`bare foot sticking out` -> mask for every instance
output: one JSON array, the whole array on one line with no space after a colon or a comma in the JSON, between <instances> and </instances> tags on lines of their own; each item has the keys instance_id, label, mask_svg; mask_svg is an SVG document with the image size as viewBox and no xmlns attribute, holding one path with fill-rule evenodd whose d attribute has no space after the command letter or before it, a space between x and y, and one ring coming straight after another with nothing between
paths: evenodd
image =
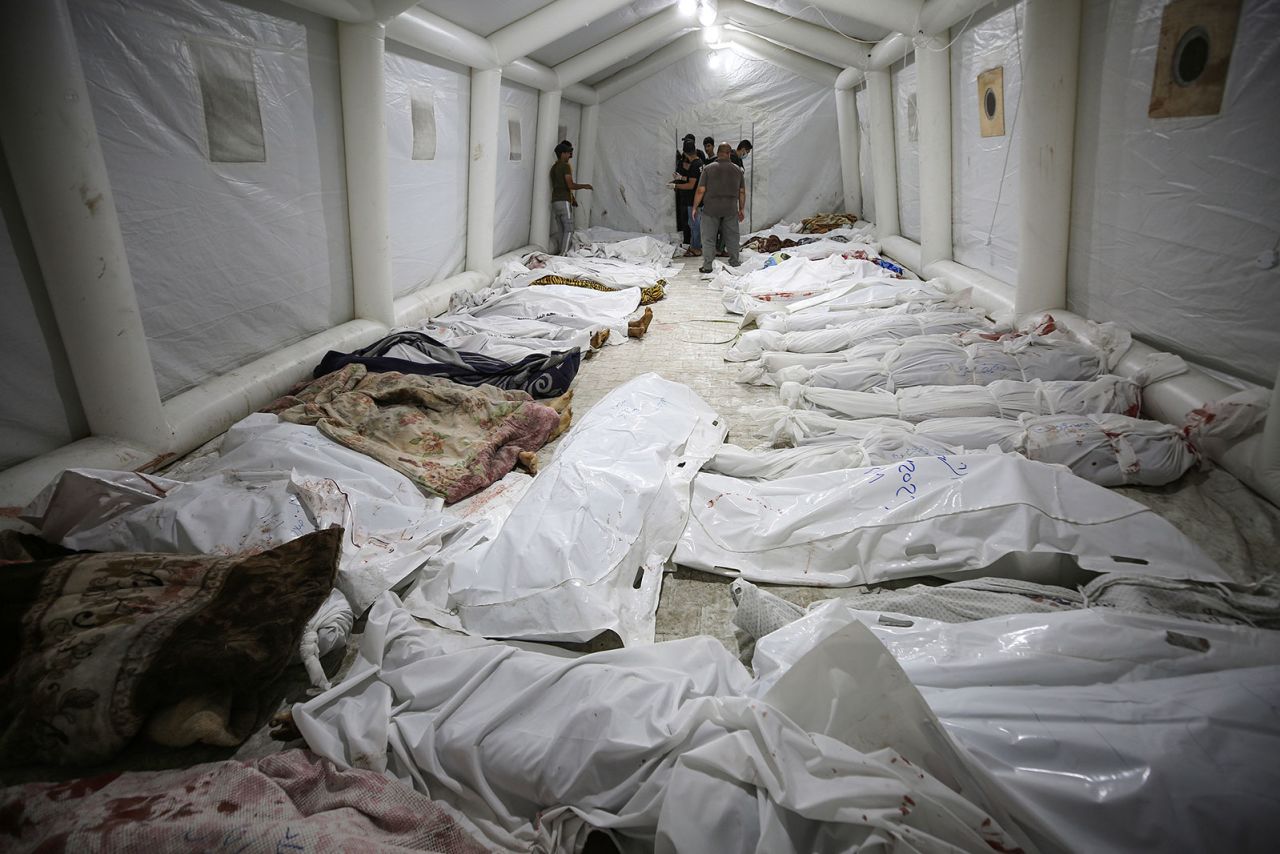
<instances>
[{"instance_id":1,"label":"bare foot sticking out","mask_svg":"<svg viewBox=\"0 0 1280 854\"><path fill-rule=\"evenodd\" d=\"M598 349L606 343L610 335L610 331L608 328L599 330L592 335L590 341L591 347L594 349Z\"/></svg>"},{"instance_id":2,"label":"bare foot sticking out","mask_svg":"<svg viewBox=\"0 0 1280 854\"><path fill-rule=\"evenodd\" d=\"M571 407L567 407L561 412L561 416L558 424L548 437L547 441L549 442L557 438L565 432L569 427L572 421L572 411Z\"/></svg>"},{"instance_id":3,"label":"bare foot sticking out","mask_svg":"<svg viewBox=\"0 0 1280 854\"><path fill-rule=\"evenodd\" d=\"M638 319L630 321L628 327L628 336L634 338L641 338L646 334L653 317L652 308L646 308L642 317Z\"/></svg>"},{"instance_id":4,"label":"bare foot sticking out","mask_svg":"<svg viewBox=\"0 0 1280 854\"><path fill-rule=\"evenodd\" d=\"M559 396L544 403L561 414L568 408L572 401L574 393L572 389Z\"/></svg>"},{"instance_id":5,"label":"bare foot sticking out","mask_svg":"<svg viewBox=\"0 0 1280 854\"><path fill-rule=\"evenodd\" d=\"M517 465L532 474L537 474L539 466L538 458L535 452L529 451L523 451L518 453L517 460Z\"/></svg>"}]
</instances>

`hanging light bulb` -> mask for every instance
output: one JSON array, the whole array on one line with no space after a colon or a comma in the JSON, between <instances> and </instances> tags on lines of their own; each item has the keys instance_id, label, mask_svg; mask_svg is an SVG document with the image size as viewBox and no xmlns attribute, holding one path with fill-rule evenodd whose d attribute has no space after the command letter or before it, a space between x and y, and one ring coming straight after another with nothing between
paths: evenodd
<instances>
[{"instance_id":1,"label":"hanging light bulb","mask_svg":"<svg viewBox=\"0 0 1280 854\"><path fill-rule=\"evenodd\" d=\"M708 63L711 70L719 70L722 64L722 60L719 50L712 50L710 53Z\"/></svg>"},{"instance_id":2,"label":"hanging light bulb","mask_svg":"<svg viewBox=\"0 0 1280 854\"><path fill-rule=\"evenodd\" d=\"M722 35L722 28L718 25L703 27L702 34L704 42L709 45L717 44L721 41Z\"/></svg>"},{"instance_id":3,"label":"hanging light bulb","mask_svg":"<svg viewBox=\"0 0 1280 854\"><path fill-rule=\"evenodd\" d=\"M697 9L698 4L698 0L679 0L678 5L678 10L681 15L686 16L692 16Z\"/></svg>"},{"instance_id":4,"label":"hanging light bulb","mask_svg":"<svg viewBox=\"0 0 1280 854\"><path fill-rule=\"evenodd\" d=\"M700 0L697 12L698 21L702 26L706 27L714 24L717 14L717 9L713 0Z\"/></svg>"}]
</instances>

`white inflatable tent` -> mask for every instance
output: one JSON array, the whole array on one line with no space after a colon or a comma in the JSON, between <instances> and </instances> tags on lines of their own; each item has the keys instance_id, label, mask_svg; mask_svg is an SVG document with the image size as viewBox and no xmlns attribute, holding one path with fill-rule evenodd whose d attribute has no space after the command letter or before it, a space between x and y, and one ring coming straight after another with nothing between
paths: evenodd
<instances>
[{"instance_id":1,"label":"white inflatable tent","mask_svg":"<svg viewBox=\"0 0 1280 854\"><path fill-rule=\"evenodd\" d=\"M884 252L918 273L970 288L989 310L1021 315L1043 309L1122 323L1151 345L1205 366L1147 389L1148 414L1172 423L1245 382L1272 384L1280 359L1274 317L1280 173L1268 153L1280 120L1270 106L1280 74L1271 45L1280 11L1264 0L1222 4L1155 0L758 0L571 0L470 3L459 0L176 0L23 0L4 10L2 318L8 362L0 421L0 504L18 507L67 466L144 467L188 452L299 379L324 350L367 344L393 326L438 312L453 289L486 285L502 253L548 242L547 172L561 129L578 140L578 179L599 184L579 219L629 230L671 231L665 163L680 131L693 126L755 137L751 216L756 227L819 210L849 209L875 221ZM1274 501L1280 496L1280 423L1261 435L1209 451L1229 470ZM1218 109L1169 118L1150 99L1167 64L1181 90L1217 87ZM988 107L1001 111L999 135L978 127ZM1139 345L1119 368L1133 372L1150 350Z\"/></svg>"},{"instance_id":2,"label":"white inflatable tent","mask_svg":"<svg viewBox=\"0 0 1280 854\"><path fill-rule=\"evenodd\" d=\"M1023 321L1049 310L1066 327L1111 320L1136 336L1109 385L1130 383L1149 416L1179 427L1241 389L1272 388L1280 368L1280 5L1267 0L13 0L0 11L0 327L9 364L0 381L0 528L65 469L158 470L224 432L307 376L325 351L355 349L441 312L458 291L482 291L506 260L548 246L552 149L563 137L577 144L576 180L591 183L577 225L670 234L672 149L686 130L752 140L750 230L820 212L850 211L873 223L882 254L924 278L964 291L990 316ZM652 408L645 452L625 462L571 433L534 487L519 474L512 536L468 518L467 562L516 565L545 508L629 507L624 537L610 517L577 529L568 560L449 590L449 611L428 583L405 588L402 608L379 578L345 615L369 611L353 678L297 708L312 748L336 759L390 727L370 676L374 714L345 714L355 684L375 671L397 680L398 667L410 702L394 712L431 720L435 712L418 687L443 685L440 696L476 699L459 718L483 730L501 703L534 708L533 720L558 727L563 710L589 700L616 728L573 737L581 767L623 768L633 778L631 747L676 756L685 746L631 729L714 716L709 768L720 778L653 778L673 794L678 822L650 815L657 802L618 785L614 816L537 815L539 833L583 824L661 826L673 848L714 849L715 812L741 824L868 795L863 774L823 767L769 789L756 776L777 754L858 764L830 727L880 714L883 741L937 760L927 771L964 781L942 725L978 718L1006 737L1010 767L1038 729L1018 729L989 704L1051 710L1073 702L1059 763L1037 766L1055 780L1102 781L1116 796L1055 795L1059 782L1010 785L1032 805L1058 802L1042 829L1047 837L1124 843L1158 825L1164 836L1235 829L1232 799L1274 789L1265 762L1275 642L1244 626L1217 627L1101 609L973 624L955 643L944 625L856 617L857 605L827 604L778 633L761 633L756 682L706 637L650 645L660 577L672 550L683 566L807 584L815 551L803 541L787 555L769 540L742 468L773 469L799 497L828 495L817 536L861 555L876 579L916 575L939 552L901 525L900 544L877 553L865 532L888 497L848 482L849 443L756 453L724 447L722 419L689 390L684 413ZM931 573L980 571L970 555L1031 554L1033 531L1067 554L1077 528L1093 526L1092 550L1075 549L1083 567L1124 569L1153 554L1163 590L1187 590L1217 570L1185 549L1172 524L1122 498L1066 500L1076 478L1017 456L977 456L965 510L986 515ZM491 680L472 677L512 646L436 632L413 616L491 636L547 640L542 627L510 624L536 610L530 590L552 603L546 613L582 609L552 640L589 641L602 613L632 624L627 650L565 659L523 647ZM1241 438L1223 433L1200 447L1243 483L1280 505L1280 419ZM407 548L395 554L396 582L453 530L405 480L413 501L355 496ZM562 767L521 749L532 742L525 722L500 728L484 774L515 788L559 783ZM1154 719L1201 697L1192 719L1233 735L1221 754L1181 763L1182 718L1134 728L1113 695L1139 699ZM597 422L642 410L632 398L679 402L675 384L650 374L580 419L577 436L635 427ZM1095 741L1116 732L1157 770L1136 815ZM438 748L472 756L480 730L420 741L381 769L405 779ZM526 815L505 815L506 804L434 788L524 845ZM993 500L1014 483L1061 526L1047 533ZM782 389L856 409L901 398L817 387ZM300 475L327 462L304 442L248 469L282 466ZM1161 804L1219 787L1219 802L1167 824ZM310 431L256 414L227 435ZM1170 351L1192 368L1149 384L1151 355ZM568 694L529 683L530 674L567 675ZM93 521L89 491L60 521ZM793 473L789 461L816 451L835 460ZM698 498L690 527L671 478ZM901 706L913 681L937 706ZM933 674L923 656L951 648L948 666ZM386 467L338 449L354 472ZM780 729L759 712L773 702L789 722ZM966 821L974 806L932 794ZM779 424L829 416L787 410ZM533 740L558 752L559 729Z\"/></svg>"}]
</instances>

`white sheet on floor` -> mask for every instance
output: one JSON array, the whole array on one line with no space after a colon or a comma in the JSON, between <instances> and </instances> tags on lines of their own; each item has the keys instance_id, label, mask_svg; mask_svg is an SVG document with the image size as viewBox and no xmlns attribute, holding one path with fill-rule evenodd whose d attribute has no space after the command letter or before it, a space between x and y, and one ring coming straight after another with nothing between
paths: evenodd
<instances>
[{"instance_id":1,"label":"white sheet on floor","mask_svg":"<svg viewBox=\"0 0 1280 854\"><path fill-rule=\"evenodd\" d=\"M690 483L696 471L720 448L728 425L688 387L649 373L621 385L596 404L574 426L496 531L479 544L463 541L434 560L440 571L427 574L405 600L416 615L479 635L533 640L586 641L607 630L615 631L626 645L651 642L662 571L687 520Z\"/></svg>"},{"instance_id":2,"label":"white sheet on floor","mask_svg":"<svg viewBox=\"0 0 1280 854\"><path fill-rule=\"evenodd\" d=\"M918 422L934 418L972 417L981 416L1015 418L1025 413L1036 415L1077 415L1108 412L1137 416L1141 400L1141 386L1132 379L1107 374L1092 380L1042 381L1000 380L987 385L921 386L903 388L892 392L882 389L865 392L811 386L785 381L778 390L783 403L791 408L819 410L856 419L882 417Z\"/></svg>"},{"instance_id":3,"label":"white sheet on floor","mask_svg":"<svg viewBox=\"0 0 1280 854\"><path fill-rule=\"evenodd\" d=\"M449 336L451 341L466 338L487 349L479 351L497 357L498 352L511 352L504 349L506 340L518 342L514 346L537 352L547 352L578 347L585 352L589 348L592 332L609 327L601 323L598 327L574 328L529 318L508 317L498 315L478 317L467 313L441 315L421 322L414 328L434 335ZM541 342L551 350L538 351L531 341Z\"/></svg>"},{"instance_id":4,"label":"white sheet on floor","mask_svg":"<svg viewBox=\"0 0 1280 854\"><path fill-rule=\"evenodd\" d=\"M739 381L768 384L795 381L808 385L865 392L880 388L892 391L905 387L929 385L985 385L998 380L1093 380L1108 370L1108 354L1088 343L1030 335L996 341L966 339L962 336L922 336L894 341L871 341L838 354L817 354L765 353L759 361L745 366Z\"/></svg>"},{"instance_id":5,"label":"white sheet on floor","mask_svg":"<svg viewBox=\"0 0 1280 854\"><path fill-rule=\"evenodd\" d=\"M777 332L794 332L821 329L892 313L913 313L964 307L968 303L969 291L953 292L937 279L922 283L913 283L907 287L895 282L882 283L868 287L850 286L798 303L775 307L752 317L759 329Z\"/></svg>"},{"instance_id":6,"label":"white sheet on floor","mask_svg":"<svg viewBox=\"0 0 1280 854\"><path fill-rule=\"evenodd\" d=\"M915 617L882 623L878 612L856 610L841 600L816 605L807 616L757 641L753 664L757 677L750 693L761 698L794 663L860 621L888 648L977 772L1000 789L999 800L1036 842L1047 848L1096 852L1151 850L1269 850L1280 829L1274 798L1280 779L1273 757L1280 751L1280 729L1275 712L1280 696L1280 633L1099 609L1014 615L952 625Z\"/></svg>"},{"instance_id":7,"label":"white sheet on floor","mask_svg":"<svg viewBox=\"0 0 1280 854\"><path fill-rule=\"evenodd\" d=\"M561 256L542 253L532 253L520 261L511 260L504 264L495 281L495 286L524 287L545 276L552 275L590 280L617 290L630 287L645 287L653 285L660 279L669 279L678 273L679 269L671 264L670 255L660 262L645 262L607 257Z\"/></svg>"},{"instance_id":8,"label":"white sheet on floor","mask_svg":"<svg viewBox=\"0 0 1280 854\"><path fill-rule=\"evenodd\" d=\"M967 773L922 700L896 667L889 677L880 670L861 673L856 655L849 668L885 687L872 699L833 695L831 673L799 661L764 700L747 698L750 676L718 641L704 637L565 658L421 627L390 593L374 605L360 643L360 655L344 683L293 709L293 717L311 749L339 764L381 771L465 813L496 849L512 851L579 851L591 826L613 830L624 851L802 854L887 849L906 838L913 852L1012 850L1017 844L987 814L920 767L926 762L948 776ZM894 715L869 721L855 734L837 730L846 710L890 694L932 725L921 735L917 717ZM792 721L789 707L812 718L803 727ZM889 655L865 630L862 645ZM811 712L830 712L835 723Z\"/></svg>"},{"instance_id":9,"label":"white sheet on floor","mask_svg":"<svg viewBox=\"0 0 1280 854\"><path fill-rule=\"evenodd\" d=\"M741 362L759 358L766 351L809 353L836 353L868 341L881 340L895 340L924 335L952 334L974 329L990 330L994 326L980 313L969 311L929 311L916 313L898 313L857 319L815 330L782 332L759 329L743 333L725 355L725 360Z\"/></svg>"},{"instance_id":10,"label":"white sheet on floor","mask_svg":"<svg viewBox=\"0 0 1280 854\"><path fill-rule=\"evenodd\" d=\"M893 455L885 456L883 449L914 445L936 449L932 453L995 448L1005 453L1017 453L1033 460L1067 466L1075 475L1102 486L1161 485L1175 481L1200 461L1199 454L1179 428L1160 422L1111 413L1078 415L1022 416L1015 420L981 416L931 419L914 424L885 418L851 420L803 410L781 411L771 428L770 439L780 445L839 440L856 443L864 452L871 466L899 459Z\"/></svg>"},{"instance_id":11,"label":"white sheet on floor","mask_svg":"<svg viewBox=\"0 0 1280 854\"><path fill-rule=\"evenodd\" d=\"M628 317L639 307L641 296L639 287L628 287L617 291L603 292L560 284L534 287L519 287L497 296L468 310L473 316L481 318L503 317L519 320L533 319L574 330L590 330L604 327L610 330L609 343L626 343Z\"/></svg>"},{"instance_id":12,"label":"white sheet on floor","mask_svg":"<svg viewBox=\"0 0 1280 854\"><path fill-rule=\"evenodd\" d=\"M1070 555L1081 568L1097 572L1120 571L1199 580L1230 580L1220 568L1170 523L1136 502L1074 476L1064 469L1005 454L916 457L891 465L795 476L761 482L702 472L695 480L690 518L673 557L684 566L760 582L825 586L849 586L924 575L946 575L985 569L1007 555Z\"/></svg>"},{"instance_id":13,"label":"white sheet on floor","mask_svg":"<svg viewBox=\"0 0 1280 854\"><path fill-rule=\"evenodd\" d=\"M712 282L712 286L724 287L723 304L729 313L742 314L764 302L774 307L811 298L820 294L870 280L880 283L902 283L881 267L870 261L836 255L817 260L795 257L774 265L738 276L723 270Z\"/></svg>"},{"instance_id":14,"label":"white sheet on floor","mask_svg":"<svg viewBox=\"0 0 1280 854\"><path fill-rule=\"evenodd\" d=\"M575 232L569 256L587 258L608 258L660 268L670 267L673 256L680 246L679 242L673 242L664 235L649 235L637 233L615 231L604 227L595 227Z\"/></svg>"},{"instance_id":15,"label":"white sheet on floor","mask_svg":"<svg viewBox=\"0 0 1280 854\"><path fill-rule=\"evenodd\" d=\"M449 538L460 532L465 523L442 511L442 500L425 496L410 480L374 459L329 440L313 427L279 422L275 415L255 413L233 425L222 440L221 455L192 482L183 482L134 473L85 470L67 470L38 496L22 515L47 538L73 549L139 552L233 554L265 550L316 530L339 524L346 530L336 583L359 615L384 591L404 583Z\"/></svg>"}]
</instances>

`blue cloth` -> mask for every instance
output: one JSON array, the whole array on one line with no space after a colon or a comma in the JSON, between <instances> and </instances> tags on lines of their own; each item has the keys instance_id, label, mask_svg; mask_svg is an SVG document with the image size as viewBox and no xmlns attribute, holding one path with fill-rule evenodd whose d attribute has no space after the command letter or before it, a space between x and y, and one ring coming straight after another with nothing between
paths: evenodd
<instances>
[{"instance_id":1,"label":"blue cloth","mask_svg":"<svg viewBox=\"0 0 1280 854\"><path fill-rule=\"evenodd\" d=\"M557 397L568 390L580 366L582 353L576 347L547 354L534 353L513 364L475 352L456 350L421 332L404 331L392 334L362 349L349 353L329 351L315 369L313 375L318 378L352 363L362 364L371 372L394 372L444 377L460 384L475 386L487 384L500 388L522 390L537 398ZM384 356L385 352L398 345L406 345L425 356L422 362Z\"/></svg>"}]
</instances>

